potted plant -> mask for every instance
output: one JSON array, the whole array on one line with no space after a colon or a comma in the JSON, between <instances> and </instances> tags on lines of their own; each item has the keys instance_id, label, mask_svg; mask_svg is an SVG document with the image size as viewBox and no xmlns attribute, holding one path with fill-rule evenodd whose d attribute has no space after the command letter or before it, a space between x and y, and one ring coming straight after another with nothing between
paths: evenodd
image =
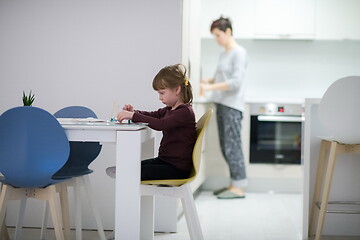
<instances>
[{"instance_id":1,"label":"potted plant","mask_svg":"<svg viewBox=\"0 0 360 240\"><path fill-rule=\"evenodd\" d=\"M24 106L31 106L34 101L34 94L31 93L31 90L28 96L24 94L26 93L23 90L23 98L22 98Z\"/></svg>"}]
</instances>

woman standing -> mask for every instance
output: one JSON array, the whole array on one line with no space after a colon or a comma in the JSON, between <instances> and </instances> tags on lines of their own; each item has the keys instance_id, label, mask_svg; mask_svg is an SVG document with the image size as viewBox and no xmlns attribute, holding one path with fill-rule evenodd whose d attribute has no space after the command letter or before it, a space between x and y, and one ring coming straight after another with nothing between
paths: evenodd
<instances>
[{"instance_id":1,"label":"woman standing","mask_svg":"<svg viewBox=\"0 0 360 240\"><path fill-rule=\"evenodd\" d=\"M230 185L226 188L215 191L214 193L220 199L244 198L245 194L243 188L247 183L244 159L241 143L241 128L242 112L244 111L245 73L247 62L247 57L246 50L237 44L232 34L232 26L229 19L222 17L213 22L210 29L216 41L221 46L226 50L220 56L219 61L214 78L203 79L201 85L202 92L211 91L211 100L215 103L217 111L217 120L220 144L222 153L229 167L231 179Z\"/></svg>"}]
</instances>

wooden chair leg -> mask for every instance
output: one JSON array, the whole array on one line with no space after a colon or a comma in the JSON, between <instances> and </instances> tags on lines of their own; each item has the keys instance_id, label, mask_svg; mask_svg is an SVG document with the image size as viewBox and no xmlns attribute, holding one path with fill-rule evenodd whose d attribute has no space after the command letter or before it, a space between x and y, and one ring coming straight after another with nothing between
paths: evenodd
<instances>
[{"instance_id":1,"label":"wooden chair leg","mask_svg":"<svg viewBox=\"0 0 360 240\"><path fill-rule=\"evenodd\" d=\"M1 226L0 235L0 239L6 240L10 240L8 233L7 228L4 222L2 228Z\"/></svg>"},{"instance_id":2,"label":"wooden chair leg","mask_svg":"<svg viewBox=\"0 0 360 240\"><path fill-rule=\"evenodd\" d=\"M316 204L320 199L321 189L324 177L325 168L326 160L326 154L328 150L329 146L329 142L324 140L322 140L319 154L319 158L317 168L316 176L315 185L312 203L311 208L308 236L311 237L314 233L314 225L317 211L318 211Z\"/></svg>"},{"instance_id":3,"label":"wooden chair leg","mask_svg":"<svg viewBox=\"0 0 360 240\"><path fill-rule=\"evenodd\" d=\"M327 209L329 194L332 182L333 175L336 157L338 145L338 143L333 141L331 143L329 156L328 165L326 171L324 186L323 191L321 198L321 202L318 220L317 223L316 233L315 240L319 240L321 236L322 231L325 217Z\"/></svg>"},{"instance_id":4,"label":"wooden chair leg","mask_svg":"<svg viewBox=\"0 0 360 240\"><path fill-rule=\"evenodd\" d=\"M57 185L56 186L56 191L58 191L59 192L61 208L62 220L62 222L64 230L64 237L65 239L69 239L71 238L70 227L70 221L69 210L68 197L67 184L64 182ZM47 227L48 218L49 212L49 205L47 201L46 201L44 205L43 211L42 224L40 236L40 239L44 239L44 237Z\"/></svg>"},{"instance_id":5,"label":"wooden chair leg","mask_svg":"<svg viewBox=\"0 0 360 240\"><path fill-rule=\"evenodd\" d=\"M5 185L1 187L3 188L2 189L0 197L0 235L0 239L8 240L10 239L8 233L5 222L6 206L8 201L10 197L10 191L12 191L8 188L9 187Z\"/></svg>"},{"instance_id":6,"label":"wooden chair leg","mask_svg":"<svg viewBox=\"0 0 360 240\"><path fill-rule=\"evenodd\" d=\"M60 197L61 209L63 224L65 239L69 239L71 238L70 233L70 224L69 211L68 196L67 187L66 183L61 183Z\"/></svg>"},{"instance_id":7,"label":"wooden chair leg","mask_svg":"<svg viewBox=\"0 0 360 240\"><path fill-rule=\"evenodd\" d=\"M50 186L49 185L48 197L49 205L53 223L55 232L56 240L64 240L64 235L62 229L62 224L60 218L59 212L59 208L56 201L56 189L54 185Z\"/></svg>"}]
</instances>

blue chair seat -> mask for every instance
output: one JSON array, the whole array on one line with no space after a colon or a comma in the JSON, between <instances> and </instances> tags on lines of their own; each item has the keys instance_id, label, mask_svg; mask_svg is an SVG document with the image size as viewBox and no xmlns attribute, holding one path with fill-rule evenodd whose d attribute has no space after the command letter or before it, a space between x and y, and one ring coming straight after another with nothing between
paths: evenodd
<instances>
[{"instance_id":1,"label":"blue chair seat","mask_svg":"<svg viewBox=\"0 0 360 240\"><path fill-rule=\"evenodd\" d=\"M88 168L89 164L97 157L101 149L101 145L97 142L75 142L71 141L70 144L70 154L68 160L62 168L53 175L52 179L61 179L69 177L76 177L85 175L89 174L94 171Z\"/></svg>"},{"instance_id":2,"label":"blue chair seat","mask_svg":"<svg viewBox=\"0 0 360 240\"><path fill-rule=\"evenodd\" d=\"M88 168L88 167L91 162L94 161L101 151L102 147L99 142L82 142L70 141L70 154L68 160L62 168L53 175L53 179L61 179L71 177L76 177L83 176L89 174L94 171ZM87 117L97 118L96 114L90 109L82 106L72 106L61 109L53 115L58 118L89 118Z\"/></svg>"}]
</instances>

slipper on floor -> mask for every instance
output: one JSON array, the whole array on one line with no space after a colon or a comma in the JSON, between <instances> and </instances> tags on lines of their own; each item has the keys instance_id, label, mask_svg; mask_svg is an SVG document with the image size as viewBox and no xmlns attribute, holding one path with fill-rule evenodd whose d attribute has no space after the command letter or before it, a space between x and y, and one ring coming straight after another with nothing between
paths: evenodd
<instances>
[{"instance_id":1,"label":"slipper on floor","mask_svg":"<svg viewBox=\"0 0 360 240\"><path fill-rule=\"evenodd\" d=\"M227 188L229 187L223 187L223 188L216 190L213 192L214 195L218 195L223 192L229 189Z\"/></svg>"},{"instance_id":2,"label":"slipper on floor","mask_svg":"<svg viewBox=\"0 0 360 240\"><path fill-rule=\"evenodd\" d=\"M224 191L217 196L218 199L230 199L245 198L245 195L240 195L233 192L229 190L226 190Z\"/></svg>"}]
</instances>

